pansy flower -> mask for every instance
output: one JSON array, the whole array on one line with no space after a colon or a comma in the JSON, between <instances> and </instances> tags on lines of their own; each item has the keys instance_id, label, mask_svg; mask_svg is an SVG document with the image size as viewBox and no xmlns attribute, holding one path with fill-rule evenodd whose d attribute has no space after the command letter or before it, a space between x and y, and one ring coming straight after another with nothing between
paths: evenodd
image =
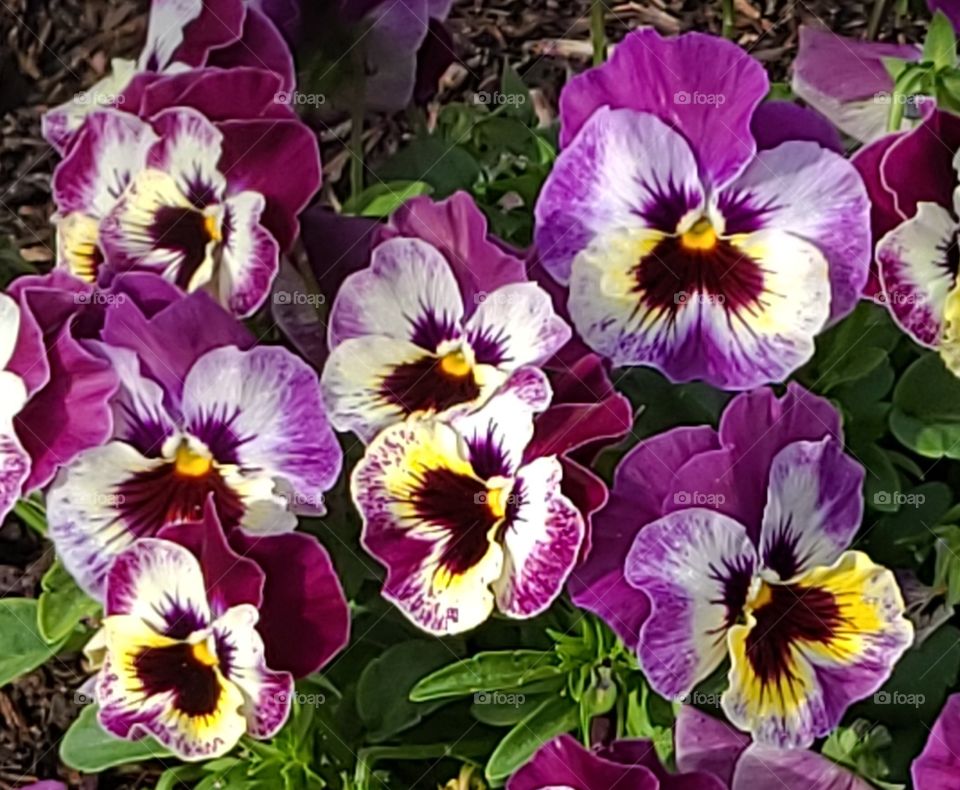
<instances>
[{"instance_id":1,"label":"pansy flower","mask_svg":"<svg viewBox=\"0 0 960 790\"><path fill-rule=\"evenodd\" d=\"M295 83L293 59L281 35L267 15L246 0L152 0L147 27L147 40L137 60L113 59L110 74L71 100L48 111L41 119L44 138L60 153L67 153L88 114L106 107L130 110L144 89L170 75L178 75L192 82L209 70L226 69L238 74L248 70L257 70L277 76L275 93L291 91ZM234 96L244 96L244 102L231 101L233 115L240 117L248 100L242 79L235 87Z\"/></svg>"},{"instance_id":2,"label":"pansy flower","mask_svg":"<svg viewBox=\"0 0 960 790\"><path fill-rule=\"evenodd\" d=\"M953 694L947 698L938 718L930 732L924 749L911 766L911 777L915 790L960 790L960 694Z\"/></svg>"},{"instance_id":3,"label":"pansy flower","mask_svg":"<svg viewBox=\"0 0 960 790\"><path fill-rule=\"evenodd\" d=\"M868 201L857 171L840 155L809 140L790 140L760 151L751 124L769 86L763 67L732 43L696 32L667 40L648 28L630 34L607 63L571 80L561 95L561 152L536 205L536 241L542 265L557 281L569 285L568 307L576 328L588 346L619 364L653 365L674 381L701 379L723 389L744 389L785 378L814 354L813 338L829 323L853 310L866 280L870 254Z\"/></svg>"},{"instance_id":4,"label":"pansy flower","mask_svg":"<svg viewBox=\"0 0 960 790\"><path fill-rule=\"evenodd\" d=\"M955 374L960 375L960 260L956 249L960 225L960 119L950 113L933 109L917 128L905 134L890 137L863 150L856 160L875 205L873 216L877 268L881 298L896 321L917 343L939 351L947 365Z\"/></svg>"},{"instance_id":5,"label":"pansy flower","mask_svg":"<svg viewBox=\"0 0 960 790\"><path fill-rule=\"evenodd\" d=\"M18 278L11 284L8 294L0 294L0 451L0 520L20 497L45 486L54 476L58 467L73 460L81 451L100 445L109 435L110 400L117 387L117 378L109 364L84 348L74 336L74 326L89 297L90 288L60 273ZM76 290L62 289L63 282L76 286Z\"/></svg>"},{"instance_id":6,"label":"pansy flower","mask_svg":"<svg viewBox=\"0 0 960 790\"><path fill-rule=\"evenodd\" d=\"M352 474L351 492L363 520L362 544L388 568L383 594L420 628L437 635L466 631L486 621L495 606L509 617L529 618L545 610L559 594L578 554L585 533L584 517L561 491L562 467L555 456L543 456L526 463L523 453L533 434L533 414L547 407L551 392L543 373L531 367L515 372L505 387L480 410L445 421L413 418L385 429L374 440Z\"/></svg>"},{"instance_id":7,"label":"pansy flower","mask_svg":"<svg viewBox=\"0 0 960 790\"><path fill-rule=\"evenodd\" d=\"M245 733L260 740L270 738L283 726L290 712L293 678L289 673L273 671L266 665L263 642L256 629L259 616L257 606L249 601L240 566L231 566L226 575L205 573L196 557L186 548L170 541L146 538L118 553L106 581L104 629L105 658L96 683L99 722L110 734L129 740L150 735L183 760L200 760L222 756L231 750Z\"/></svg>"},{"instance_id":8,"label":"pansy flower","mask_svg":"<svg viewBox=\"0 0 960 790\"><path fill-rule=\"evenodd\" d=\"M534 283L515 281L492 287L489 292L461 287L455 268L437 247L423 239L401 237L385 241L374 248L369 268L348 276L339 291L331 311L328 338L332 350L322 376L324 396L332 423L340 430L351 430L368 441L383 427L412 415L440 415L455 410L478 408L519 368L544 362L570 338L570 328L554 313L549 296ZM458 264L469 271L469 260Z\"/></svg>"},{"instance_id":9,"label":"pansy flower","mask_svg":"<svg viewBox=\"0 0 960 790\"><path fill-rule=\"evenodd\" d=\"M724 790L725 785L709 773L690 771L672 774L663 767L652 742L648 740L635 739L621 740L604 747L588 749L571 736L566 734L557 737L541 746L529 761L514 774L507 783L507 790L612 790L617 787L626 790Z\"/></svg>"},{"instance_id":10,"label":"pansy flower","mask_svg":"<svg viewBox=\"0 0 960 790\"><path fill-rule=\"evenodd\" d=\"M253 534L269 534L294 530L297 513L323 513L323 494L338 478L343 456L325 416L315 372L283 347L255 347L245 330L201 292L180 299L149 317L131 300L120 301L107 307L99 340L86 345L112 363L122 382L113 403L113 440L81 454L62 471L48 494L48 517L51 536L67 569L84 589L97 597L111 560L134 540L155 535L169 523L201 519L205 500L212 494L219 518L228 531L240 527Z\"/></svg>"},{"instance_id":11,"label":"pansy flower","mask_svg":"<svg viewBox=\"0 0 960 790\"><path fill-rule=\"evenodd\" d=\"M835 727L849 705L879 689L914 636L894 575L857 551L846 551L861 523L863 468L844 453L838 415L829 403L792 385L781 401L765 389L739 396L726 408L718 433L709 427L679 428L638 444L620 463L608 508L594 517L593 546L585 565L574 572L573 594L576 603L601 615L635 650L650 685L666 698L681 699L730 657L729 687L721 699L729 720L761 742L782 747L806 746Z\"/></svg>"}]
</instances>

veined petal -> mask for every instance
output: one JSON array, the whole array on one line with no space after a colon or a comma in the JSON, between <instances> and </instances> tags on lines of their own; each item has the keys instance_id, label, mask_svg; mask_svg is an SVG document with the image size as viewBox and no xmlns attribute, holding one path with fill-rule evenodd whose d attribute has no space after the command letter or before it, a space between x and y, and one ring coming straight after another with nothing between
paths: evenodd
<instances>
[{"instance_id":1,"label":"veined petal","mask_svg":"<svg viewBox=\"0 0 960 790\"><path fill-rule=\"evenodd\" d=\"M6 516L23 494L23 485L29 475L30 467L30 458L22 446L11 426L0 427L0 521ZM16 377L6 372L0 372L0 397L6 395L7 388L4 382Z\"/></svg>"},{"instance_id":2,"label":"veined petal","mask_svg":"<svg viewBox=\"0 0 960 790\"><path fill-rule=\"evenodd\" d=\"M116 558L111 567L106 581L105 612L108 617L117 615L130 616L144 622L157 634L173 639L185 639L192 634L209 626L212 620L200 564L189 550L171 541L145 538L136 542Z\"/></svg>"},{"instance_id":3,"label":"veined petal","mask_svg":"<svg viewBox=\"0 0 960 790\"><path fill-rule=\"evenodd\" d=\"M892 572L873 564L865 554L847 551L830 567L817 567L786 584L761 583L748 601L746 624L731 627L728 638L732 663L729 675L730 686L720 701L729 720L741 729L752 732L755 741L781 747L804 748L837 726L848 706L876 691L888 678L896 662L913 641L913 626L904 616L904 603Z\"/></svg>"},{"instance_id":4,"label":"veined petal","mask_svg":"<svg viewBox=\"0 0 960 790\"><path fill-rule=\"evenodd\" d=\"M754 742L743 753L737 763L730 786L731 790L754 790L768 786L777 790L873 790L874 785L861 778L851 770L821 754L807 749L783 749Z\"/></svg>"},{"instance_id":5,"label":"veined petal","mask_svg":"<svg viewBox=\"0 0 960 790\"><path fill-rule=\"evenodd\" d=\"M52 182L55 203L62 214L78 212L100 219L108 213L136 173L145 166L148 148L158 139L150 126L132 114L104 108L88 116L70 152L57 167Z\"/></svg>"},{"instance_id":6,"label":"veined petal","mask_svg":"<svg viewBox=\"0 0 960 790\"><path fill-rule=\"evenodd\" d=\"M103 262L103 254L99 246L99 221L91 216L77 212L56 218L57 254L57 266L85 282L94 283Z\"/></svg>"},{"instance_id":7,"label":"veined petal","mask_svg":"<svg viewBox=\"0 0 960 790\"><path fill-rule=\"evenodd\" d=\"M947 209L935 203L922 202L917 205L917 214L889 232L878 242L876 252L883 298L894 319L914 340L928 347L937 347L944 332L944 318L948 296L957 283L958 272L957 235L960 226Z\"/></svg>"},{"instance_id":8,"label":"veined petal","mask_svg":"<svg viewBox=\"0 0 960 790\"><path fill-rule=\"evenodd\" d=\"M223 347L204 354L191 369L185 381L181 408L186 430L206 443L219 463L232 463L259 476L284 481L292 490L291 509L295 512L324 513L323 495L336 481L342 465L342 453L325 415L316 373L297 357L281 347L259 347L244 351L231 347Z\"/></svg>"},{"instance_id":9,"label":"veined petal","mask_svg":"<svg viewBox=\"0 0 960 790\"><path fill-rule=\"evenodd\" d=\"M726 634L740 616L757 563L756 552L744 526L723 515L700 507L670 513L640 529L626 558L625 577L629 584L645 593L651 601L653 611L641 628L638 651L641 666L652 687L664 697L676 700L684 696L721 663L726 651Z\"/></svg>"},{"instance_id":10,"label":"veined petal","mask_svg":"<svg viewBox=\"0 0 960 790\"><path fill-rule=\"evenodd\" d=\"M769 485L760 538L760 554L763 565L776 572L783 581L817 566L830 565L851 542L860 525L863 513L863 499L861 492L865 473L862 466L844 453L842 444L830 435L818 442L800 441L788 445L775 456L771 467Z\"/></svg>"},{"instance_id":11,"label":"veined petal","mask_svg":"<svg viewBox=\"0 0 960 790\"><path fill-rule=\"evenodd\" d=\"M870 226L870 202L863 182L855 167L840 155L811 142L793 141L759 153L756 158L738 178L724 190L720 201L729 200L726 233L746 232L755 228L740 229L730 226L752 209L758 226L787 232L813 245L827 261L830 283L830 317L833 322L850 312L858 302L867 280L872 253Z\"/></svg>"},{"instance_id":12,"label":"veined petal","mask_svg":"<svg viewBox=\"0 0 960 790\"><path fill-rule=\"evenodd\" d=\"M148 24L147 39L139 58L138 70L160 71L170 64L177 49L183 43L185 27L200 16L203 10L203 0L160 0L151 7Z\"/></svg>"},{"instance_id":13,"label":"veined petal","mask_svg":"<svg viewBox=\"0 0 960 790\"><path fill-rule=\"evenodd\" d=\"M379 335L398 340L408 340L434 353L441 342L459 337L464 308L458 285L447 261L436 248L424 241L412 238L395 238L382 243L373 250L370 267L347 277L338 293L331 311L329 329L329 342L332 349L346 339L368 335Z\"/></svg>"},{"instance_id":14,"label":"veined petal","mask_svg":"<svg viewBox=\"0 0 960 790\"><path fill-rule=\"evenodd\" d=\"M385 429L375 438L352 474L351 492L363 519L362 543L367 550L387 567L387 577L382 594L418 626L436 635L467 631L486 620L493 608L494 598L489 586L503 574L504 552L494 538L511 491L499 487L493 492L463 457L460 437L451 427L436 421L408 421Z\"/></svg>"},{"instance_id":15,"label":"veined petal","mask_svg":"<svg viewBox=\"0 0 960 790\"><path fill-rule=\"evenodd\" d=\"M264 196L254 192L243 192L228 198L224 205L223 241L218 269L211 284L219 303L239 317L249 316L261 306L269 293L270 287L279 269L279 246L271 234L260 223L265 204Z\"/></svg>"},{"instance_id":16,"label":"veined petal","mask_svg":"<svg viewBox=\"0 0 960 790\"><path fill-rule=\"evenodd\" d=\"M96 694L99 705L98 720L107 731L120 738L133 739L149 734L184 760L192 761L221 756L232 749L246 730L247 722L241 711L245 703L244 696L236 685L225 679L217 663L212 640L190 643L159 635L140 619L126 614L105 618L107 657L98 677Z\"/></svg>"},{"instance_id":17,"label":"veined petal","mask_svg":"<svg viewBox=\"0 0 960 790\"><path fill-rule=\"evenodd\" d=\"M143 268L154 271L184 290L193 290L206 284L212 278L215 265L213 252L221 237L220 223L222 208L212 207L209 214L199 210L178 187L176 180L171 174L148 167L137 174L124 194L101 223L101 243L109 265L120 270Z\"/></svg>"},{"instance_id":18,"label":"veined petal","mask_svg":"<svg viewBox=\"0 0 960 790\"><path fill-rule=\"evenodd\" d=\"M621 236L643 229L674 232L682 217L703 206L704 198L694 154L682 136L653 115L626 109L601 108L592 115L571 145L560 154L536 205L536 242L542 263L549 273L561 283L569 282L574 259L598 237L613 235Z\"/></svg>"},{"instance_id":19,"label":"veined petal","mask_svg":"<svg viewBox=\"0 0 960 790\"><path fill-rule=\"evenodd\" d=\"M813 337L824 325L828 316L829 279L827 262L817 248L800 238L781 231L764 230L717 242L711 250L686 250L681 239L650 230L605 237L579 255L574 262L569 310L580 334L590 346L619 364L651 364L677 382L701 378L724 389L746 389L785 378L813 355Z\"/></svg>"},{"instance_id":20,"label":"veined petal","mask_svg":"<svg viewBox=\"0 0 960 790\"><path fill-rule=\"evenodd\" d=\"M508 284L486 295L466 325L467 335L478 362L513 370L523 365L544 363L571 338L571 330L555 312L549 295L534 282Z\"/></svg>"},{"instance_id":21,"label":"veined petal","mask_svg":"<svg viewBox=\"0 0 960 790\"><path fill-rule=\"evenodd\" d=\"M151 125L160 138L151 148L148 157L147 166L173 175L178 190L194 206L201 209L215 202L220 202L226 188L226 180L218 168L222 147L223 135L212 122L194 109L181 107L165 110L151 119Z\"/></svg>"},{"instance_id":22,"label":"veined petal","mask_svg":"<svg viewBox=\"0 0 960 790\"><path fill-rule=\"evenodd\" d=\"M266 666L264 643L255 628L259 618L258 610L253 605L242 605L231 608L213 623L212 630L221 662L220 668L226 678L240 689L244 697L243 712L247 722L247 732L255 739L268 739L278 732L289 716L294 686L292 676L286 672L275 672Z\"/></svg>"},{"instance_id":23,"label":"veined petal","mask_svg":"<svg viewBox=\"0 0 960 790\"><path fill-rule=\"evenodd\" d=\"M545 611L560 593L576 562L585 533L584 518L570 500L561 493L562 466L555 457L544 457L533 461L519 471L511 493L507 519L502 534L505 557L503 576L493 584L499 610L512 617L528 618Z\"/></svg>"}]
</instances>

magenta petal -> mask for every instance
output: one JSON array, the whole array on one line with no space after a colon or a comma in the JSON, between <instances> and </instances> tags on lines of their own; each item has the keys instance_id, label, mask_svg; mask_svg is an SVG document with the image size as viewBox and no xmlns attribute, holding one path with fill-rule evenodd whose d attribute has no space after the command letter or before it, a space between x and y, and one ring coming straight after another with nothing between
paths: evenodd
<instances>
[{"instance_id":1,"label":"magenta petal","mask_svg":"<svg viewBox=\"0 0 960 790\"><path fill-rule=\"evenodd\" d=\"M223 150L219 165L221 172L229 174L229 190L232 195L245 190L258 192L267 199L262 221L278 241L283 251L289 250L299 232L298 215L308 204L320 187L322 175L317 138L310 129L297 120L280 120L259 119L222 122L218 127L224 133ZM283 177L294 172L297 177Z\"/></svg>"},{"instance_id":2,"label":"magenta petal","mask_svg":"<svg viewBox=\"0 0 960 790\"><path fill-rule=\"evenodd\" d=\"M266 575L261 616L258 628L264 639L268 666L276 670L289 671L298 679L319 670L349 642L350 616L347 601L327 551L314 537L303 533L290 533L261 538L236 529L229 537L230 543L240 554L257 562Z\"/></svg>"},{"instance_id":3,"label":"magenta petal","mask_svg":"<svg viewBox=\"0 0 960 790\"><path fill-rule=\"evenodd\" d=\"M444 200L436 202L427 197L412 198L394 213L387 227L383 229L383 238L400 236L423 239L441 251L451 267L460 287L468 317L482 300L477 298L480 293L489 293L506 284L526 281L525 265L519 257L506 251L489 236L487 220L470 195L464 192L458 192Z\"/></svg>"},{"instance_id":4,"label":"magenta petal","mask_svg":"<svg viewBox=\"0 0 960 790\"><path fill-rule=\"evenodd\" d=\"M678 771L701 771L715 775L727 785L731 782L736 764L741 754L750 744L751 740L749 736L738 731L721 720L708 715L689 705L683 705L677 716L675 734L676 760Z\"/></svg>"},{"instance_id":5,"label":"magenta petal","mask_svg":"<svg viewBox=\"0 0 960 790\"><path fill-rule=\"evenodd\" d=\"M960 790L960 694L955 694L949 697L931 731L924 749L911 766L911 775L915 790Z\"/></svg>"},{"instance_id":6,"label":"magenta petal","mask_svg":"<svg viewBox=\"0 0 960 790\"><path fill-rule=\"evenodd\" d=\"M234 71L241 66L248 66L270 72L281 80L281 92L289 92L294 89L296 82L295 69L292 55L286 43L277 28L266 15L253 6L248 7L241 38L228 46L212 51L207 59L207 66L220 66ZM236 91L232 95L239 95Z\"/></svg>"},{"instance_id":7,"label":"magenta petal","mask_svg":"<svg viewBox=\"0 0 960 790\"><path fill-rule=\"evenodd\" d=\"M714 36L690 33L673 38L663 38L652 29L641 29L630 34L616 49L608 62L570 80L561 94L561 146L566 148L593 113L603 105L652 113L682 133L696 153L702 175L715 186L720 186L736 175L756 151L750 131L750 118L769 88L766 73L760 64L735 44Z\"/></svg>"},{"instance_id":8,"label":"magenta petal","mask_svg":"<svg viewBox=\"0 0 960 790\"><path fill-rule=\"evenodd\" d=\"M313 275L328 303L332 303L344 280L349 275L366 267L369 263L373 247L378 243L381 226L377 221L362 217L343 216L332 211L328 207L314 206L304 211L301 217L302 239Z\"/></svg>"},{"instance_id":9,"label":"magenta petal","mask_svg":"<svg viewBox=\"0 0 960 790\"><path fill-rule=\"evenodd\" d=\"M669 491L676 471L693 455L717 447L716 433L710 427L678 428L642 442L624 457L617 469L609 502L605 508L593 517L590 552L583 564L574 569L568 584L574 603L604 619L630 648L637 646L640 628L649 614L650 606L646 596L629 585L624 578L624 565L627 554L639 529L663 515L663 500Z\"/></svg>"},{"instance_id":10,"label":"magenta petal","mask_svg":"<svg viewBox=\"0 0 960 790\"><path fill-rule=\"evenodd\" d=\"M144 88L139 109L140 115L149 118L172 106L193 108L215 123L243 118L273 117L287 119L292 117L287 105L277 101L277 93L284 90L281 76L261 68L241 67L227 69L210 67L165 76L152 82ZM244 95L244 101L238 106L236 95Z\"/></svg>"},{"instance_id":11,"label":"magenta petal","mask_svg":"<svg viewBox=\"0 0 960 790\"><path fill-rule=\"evenodd\" d=\"M931 12L941 11L945 14L953 25L955 29L960 30L960 2L957 0L927 0L927 5Z\"/></svg>"},{"instance_id":12,"label":"magenta petal","mask_svg":"<svg viewBox=\"0 0 960 790\"><path fill-rule=\"evenodd\" d=\"M873 786L842 766L815 752L803 749L784 749L755 743L745 750L738 762L730 790L759 790L766 787L779 790L872 790ZM950 790L948 785L937 785L937 790Z\"/></svg>"},{"instance_id":13,"label":"magenta petal","mask_svg":"<svg viewBox=\"0 0 960 790\"><path fill-rule=\"evenodd\" d=\"M208 599L215 618L233 606L247 602L259 608L262 604L265 579L264 573L252 559L241 556L230 547L219 519L212 497L206 504L203 523L187 523L167 526L157 533L157 537L177 543L190 550L198 559L203 570Z\"/></svg>"},{"instance_id":14,"label":"magenta petal","mask_svg":"<svg viewBox=\"0 0 960 790\"><path fill-rule=\"evenodd\" d=\"M20 320L17 339L10 359L7 363L6 369L15 374L24 382L28 395L31 395L48 382L50 373L41 328L29 309L28 304L21 293L19 301L20 311Z\"/></svg>"},{"instance_id":15,"label":"magenta petal","mask_svg":"<svg viewBox=\"0 0 960 790\"><path fill-rule=\"evenodd\" d=\"M795 140L811 141L843 155L844 149L840 135L831 122L815 110L801 106L793 102L776 100L763 102L754 113L751 123L751 131L756 141L758 150L772 149L784 142Z\"/></svg>"},{"instance_id":16,"label":"magenta petal","mask_svg":"<svg viewBox=\"0 0 960 790\"><path fill-rule=\"evenodd\" d=\"M654 773L642 765L620 764L589 751L570 735L561 735L542 746L527 763L514 774L507 783L507 790L542 790L554 787L570 787L579 790L609 790L616 787L632 790L656 790L661 786ZM645 742L651 751L652 744Z\"/></svg>"},{"instance_id":17,"label":"magenta petal","mask_svg":"<svg viewBox=\"0 0 960 790\"><path fill-rule=\"evenodd\" d=\"M204 0L202 10L199 16L185 26L183 33L183 41L172 56L174 60L196 67L204 64L209 53L213 49L227 45L240 37L246 10L244 0Z\"/></svg>"}]
</instances>

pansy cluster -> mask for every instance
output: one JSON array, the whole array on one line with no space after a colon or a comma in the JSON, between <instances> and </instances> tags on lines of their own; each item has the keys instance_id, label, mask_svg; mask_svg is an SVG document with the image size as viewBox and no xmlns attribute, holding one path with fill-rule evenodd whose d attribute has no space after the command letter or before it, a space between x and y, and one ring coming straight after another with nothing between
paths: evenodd
<instances>
[{"instance_id":1,"label":"pansy cluster","mask_svg":"<svg viewBox=\"0 0 960 790\"><path fill-rule=\"evenodd\" d=\"M52 184L57 247L54 270L16 278L0 297L0 515L41 504L59 563L102 611L86 644L99 727L117 740L153 739L182 761L205 761L278 734L290 718L296 685L348 653L352 616L400 613L398 629L435 638L458 660L479 629L527 627L566 645L551 627L570 610L619 650L633 686L618 688L608 654L550 695L575 697L584 744L569 734L579 722L560 716L498 778L511 790L642 788L868 788L858 766L825 746L858 703L879 691L919 636L897 575L862 546L868 464L853 448L866 430L807 373L818 344L868 298L885 303L896 325L960 377L960 119L935 90L911 102L913 116L877 119L863 97L897 82L889 63L926 64L918 46L848 44L822 30L802 29L794 88L813 108L774 99L764 66L730 41L694 32L667 38L646 27L629 34L606 62L570 79L560 95L559 153L535 200L532 248L524 253L494 238L484 212L467 191L408 199L381 221L339 215L313 203L322 175L317 133L297 114L296 86L332 84L340 93L330 110L393 109L430 96L450 2L154 1L141 57L121 62L85 98L49 110L43 133L61 156ZM266 327L268 297L302 236L323 305L320 341ZM678 419L651 435L642 426L653 397L620 384L638 366L677 395L693 381L716 396L718 421ZM918 790L956 787L957 697L953 697L912 769ZM348 600L337 571L326 546L342 545L358 516L358 563L373 566L379 607ZM664 700L673 717L669 749L648 717L629 713L620 695ZM826 116L866 144L851 159ZM695 705L704 687L717 691L716 716ZM555 675L582 659L561 650ZM517 649L510 668L531 657Z\"/></svg>"}]
</instances>

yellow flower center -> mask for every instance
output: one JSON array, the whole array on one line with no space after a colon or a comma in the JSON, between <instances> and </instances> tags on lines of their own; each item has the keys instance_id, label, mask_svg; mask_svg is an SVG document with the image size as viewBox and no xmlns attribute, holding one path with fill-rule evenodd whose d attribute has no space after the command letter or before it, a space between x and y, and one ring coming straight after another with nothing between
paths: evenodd
<instances>
[{"instance_id":1,"label":"yellow flower center","mask_svg":"<svg viewBox=\"0 0 960 790\"><path fill-rule=\"evenodd\" d=\"M211 667L218 665L219 661L216 655L209 650L206 640L192 645L192 653L194 658L202 665Z\"/></svg>"},{"instance_id":2,"label":"yellow flower center","mask_svg":"<svg viewBox=\"0 0 960 790\"><path fill-rule=\"evenodd\" d=\"M460 348L443 356L440 361L441 370L452 377L463 378L470 374L472 369L471 364L465 353Z\"/></svg>"},{"instance_id":3,"label":"yellow flower center","mask_svg":"<svg viewBox=\"0 0 960 790\"><path fill-rule=\"evenodd\" d=\"M488 489L487 494L486 503L489 509L498 519L504 517L509 499L509 490L505 487Z\"/></svg>"},{"instance_id":4,"label":"yellow flower center","mask_svg":"<svg viewBox=\"0 0 960 790\"><path fill-rule=\"evenodd\" d=\"M717 234L710 221L705 217L701 217L685 232L681 236L681 245L688 250L707 251L714 249L718 239Z\"/></svg>"},{"instance_id":5,"label":"yellow flower center","mask_svg":"<svg viewBox=\"0 0 960 790\"><path fill-rule=\"evenodd\" d=\"M184 477L204 477L209 473L212 467L212 457L206 453L198 452L191 448L187 442L182 442L177 449L174 462L175 473Z\"/></svg>"},{"instance_id":6,"label":"yellow flower center","mask_svg":"<svg viewBox=\"0 0 960 790\"><path fill-rule=\"evenodd\" d=\"M204 215L204 229L209 239L216 242L222 241L222 236L218 221L216 217L212 215Z\"/></svg>"}]
</instances>

